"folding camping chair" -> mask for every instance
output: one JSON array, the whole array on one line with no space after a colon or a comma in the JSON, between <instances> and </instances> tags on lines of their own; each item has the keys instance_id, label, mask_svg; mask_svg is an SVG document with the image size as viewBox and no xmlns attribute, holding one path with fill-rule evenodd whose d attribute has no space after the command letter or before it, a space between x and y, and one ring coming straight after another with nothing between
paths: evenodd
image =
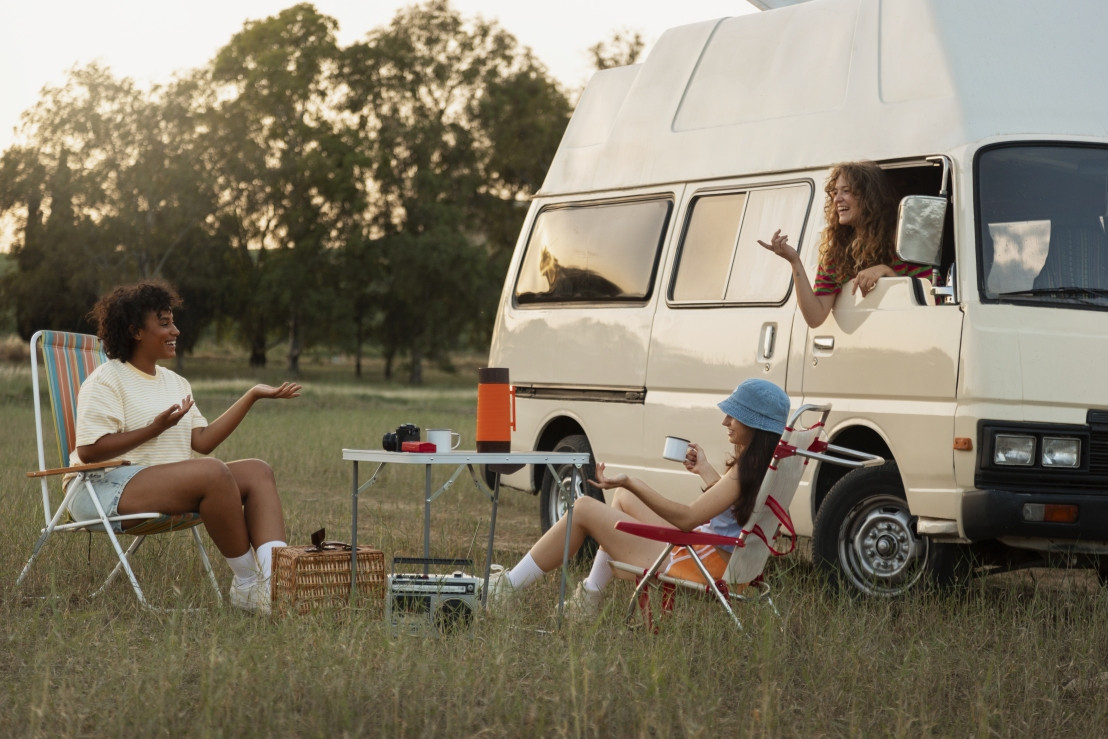
<instances>
[{"instance_id":1,"label":"folding camping chair","mask_svg":"<svg viewBox=\"0 0 1108 739\"><path fill-rule=\"evenodd\" d=\"M108 360L98 338L91 335L40 330L31 337L30 348L39 471L27 473L28 478L39 478L45 524L29 559L18 578L15 586L20 587L51 534L76 532L107 533L119 561L103 584L91 596L96 597L116 578L120 571L124 571L141 605L152 610L158 610L148 603L131 566L131 559L148 535L187 529L191 529L204 568L220 602L222 597L197 527L201 522L198 512L173 516L149 512L107 517L87 477L90 472L126 463L112 462L69 466L70 451L76 446L76 404L80 385L95 368ZM38 359L40 348L50 400L60 467L48 468L46 460L46 431L43 424ZM68 508L77 495L89 495L99 515L94 519L71 521ZM76 477L63 492L61 503L54 509L51 503L49 478L76 472ZM123 530L124 535L136 537L125 553L110 523L135 520L142 521Z\"/></svg>"},{"instance_id":2,"label":"folding camping chair","mask_svg":"<svg viewBox=\"0 0 1108 739\"><path fill-rule=\"evenodd\" d=\"M796 537L788 509L809 458L855 468L884 463L881 457L829 444L820 438L831 405L804 405L792 414L780 439L761 487L751 517L738 538L631 522L618 522L615 528L635 535L666 543L667 547L647 570L614 560L610 566L615 570L633 574L638 582L627 613L628 624L633 620L637 609L641 611L649 629L655 630L649 598L649 587L656 585L662 588L662 613L672 611L676 588L681 587L713 595L741 631L743 625L728 601L764 602L777 614L768 585L761 576L769 556L783 556L794 550ZM707 583L671 577L660 572L675 546L684 546ZM714 582L694 548L702 545L735 546L723 578ZM809 411L821 413L818 422L806 428L796 428L801 416ZM775 549L777 534L782 526L790 534L791 542L787 550Z\"/></svg>"}]
</instances>

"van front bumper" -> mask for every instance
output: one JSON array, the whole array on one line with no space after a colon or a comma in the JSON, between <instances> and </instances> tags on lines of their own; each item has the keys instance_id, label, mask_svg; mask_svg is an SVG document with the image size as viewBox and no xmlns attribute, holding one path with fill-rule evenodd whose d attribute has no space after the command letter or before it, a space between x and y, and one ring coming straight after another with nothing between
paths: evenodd
<instances>
[{"instance_id":1,"label":"van front bumper","mask_svg":"<svg viewBox=\"0 0 1108 739\"><path fill-rule=\"evenodd\" d=\"M1027 493L993 489L969 491L963 495L962 508L963 525L966 537L974 542L1007 537L1018 537L1097 541L1108 541L1108 491L1092 493ZM1063 523L1030 519L1038 506L1072 505L1077 509L1076 521Z\"/></svg>"}]
</instances>

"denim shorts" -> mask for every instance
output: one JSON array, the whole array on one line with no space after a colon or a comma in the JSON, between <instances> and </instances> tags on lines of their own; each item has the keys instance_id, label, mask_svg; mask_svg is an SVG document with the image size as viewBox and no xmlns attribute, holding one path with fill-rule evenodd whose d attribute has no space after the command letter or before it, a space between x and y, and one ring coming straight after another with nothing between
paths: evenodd
<instances>
[{"instance_id":1,"label":"denim shorts","mask_svg":"<svg viewBox=\"0 0 1108 739\"><path fill-rule=\"evenodd\" d=\"M91 482L97 497L107 516L111 517L118 515L118 503L126 485L137 473L146 468L141 465L126 465L102 470L96 470L86 474L87 479ZM76 521L98 519L98 514L87 492L87 487L81 482L82 489L77 492L69 506L70 515ZM117 521L112 523L113 530L117 533L122 531L122 524ZM76 479L69 484L79 484Z\"/></svg>"}]
</instances>

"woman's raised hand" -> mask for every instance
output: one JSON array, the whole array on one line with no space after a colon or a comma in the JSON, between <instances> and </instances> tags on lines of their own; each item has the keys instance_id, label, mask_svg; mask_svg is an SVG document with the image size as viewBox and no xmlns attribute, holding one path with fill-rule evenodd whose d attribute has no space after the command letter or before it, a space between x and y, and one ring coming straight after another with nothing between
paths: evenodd
<instances>
[{"instance_id":1,"label":"woman's raised hand","mask_svg":"<svg viewBox=\"0 0 1108 739\"><path fill-rule=\"evenodd\" d=\"M256 398L261 399L288 399L299 397L302 387L299 383L285 382L281 386L275 388L271 386L262 384L256 385L253 389Z\"/></svg>"},{"instance_id":2,"label":"woman's raised hand","mask_svg":"<svg viewBox=\"0 0 1108 739\"><path fill-rule=\"evenodd\" d=\"M788 236L784 234L778 229L771 238L770 243L759 240L759 244L776 255L785 259L791 263L799 258L798 254L795 248L788 244Z\"/></svg>"},{"instance_id":3,"label":"woman's raised hand","mask_svg":"<svg viewBox=\"0 0 1108 739\"><path fill-rule=\"evenodd\" d=\"M194 404L192 397L188 394L179 404L175 404L156 416L151 424L159 428L159 433L177 425L180 420L187 414Z\"/></svg>"},{"instance_id":4,"label":"woman's raised hand","mask_svg":"<svg viewBox=\"0 0 1108 739\"><path fill-rule=\"evenodd\" d=\"M611 477L605 476L605 463L598 463L596 467L596 480L588 480L589 484L600 489L608 489L622 487L628 482L628 476L622 473Z\"/></svg>"},{"instance_id":5,"label":"woman's raised hand","mask_svg":"<svg viewBox=\"0 0 1108 739\"><path fill-rule=\"evenodd\" d=\"M710 467L706 454L700 445L695 443L689 443L687 450L684 465L687 470L695 474L701 474L706 467Z\"/></svg>"}]
</instances>

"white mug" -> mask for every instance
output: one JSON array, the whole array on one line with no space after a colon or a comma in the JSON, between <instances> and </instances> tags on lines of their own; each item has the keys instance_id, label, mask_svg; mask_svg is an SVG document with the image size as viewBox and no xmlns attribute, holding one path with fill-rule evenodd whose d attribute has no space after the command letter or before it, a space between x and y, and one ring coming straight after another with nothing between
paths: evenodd
<instances>
[{"instance_id":1,"label":"white mug","mask_svg":"<svg viewBox=\"0 0 1108 739\"><path fill-rule=\"evenodd\" d=\"M455 450L460 445L460 434L450 429L427 429L427 441L435 445L437 453L443 453ZM452 443L452 437L456 437L456 441Z\"/></svg>"},{"instance_id":2,"label":"white mug","mask_svg":"<svg viewBox=\"0 0 1108 739\"><path fill-rule=\"evenodd\" d=\"M665 440L662 456L665 459L677 462L684 462L690 442L687 440L679 437L667 436Z\"/></svg>"}]
</instances>

